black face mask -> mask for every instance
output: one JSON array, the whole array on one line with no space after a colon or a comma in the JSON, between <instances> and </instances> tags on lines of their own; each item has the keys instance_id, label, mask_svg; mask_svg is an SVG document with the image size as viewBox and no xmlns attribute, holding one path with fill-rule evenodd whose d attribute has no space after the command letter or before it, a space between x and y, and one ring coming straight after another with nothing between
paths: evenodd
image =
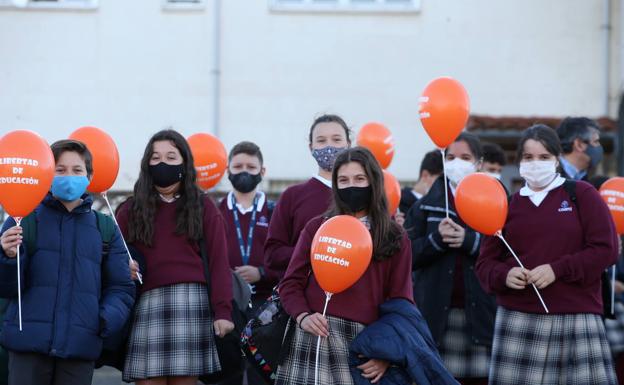
<instances>
[{"instance_id":1,"label":"black face mask","mask_svg":"<svg viewBox=\"0 0 624 385\"><path fill-rule=\"evenodd\" d=\"M370 185L366 187L350 187L339 189L337 190L339 198L348 206L352 213L356 213L363 210L368 208L370 204L372 192L372 188Z\"/></svg>"},{"instance_id":2,"label":"black face mask","mask_svg":"<svg viewBox=\"0 0 624 385\"><path fill-rule=\"evenodd\" d=\"M229 174L228 177L234 188L236 190L242 193L248 193L254 190L259 183L260 183L262 179L262 175L259 173L254 175L247 172L241 172L236 174Z\"/></svg>"},{"instance_id":3,"label":"black face mask","mask_svg":"<svg viewBox=\"0 0 624 385\"><path fill-rule=\"evenodd\" d=\"M170 165L163 162L157 163L159 164L149 166L149 172L152 178L155 185L162 188L170 186L182 180L184 176L184 164L176 165Z\"/></svg>"}]
</instances>

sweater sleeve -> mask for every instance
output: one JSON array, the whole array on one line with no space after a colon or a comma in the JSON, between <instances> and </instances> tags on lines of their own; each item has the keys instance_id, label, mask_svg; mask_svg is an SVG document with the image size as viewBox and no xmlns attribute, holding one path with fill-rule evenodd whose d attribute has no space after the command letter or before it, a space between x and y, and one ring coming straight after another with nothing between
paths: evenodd
<instances>
[{"instance_id":1,"label":"sweater sleeve","mask_svg":"<svg viewBox=\"0 0 624 385\"><path fill-rule=\"evenodd\" d=\"M407 234L403 233L401 240L401 248L399 252L392 257L389 279L385 282L387 297L389 299L402 298L414 302L413 295L413 287L411 275L411 262L412 256L411 245Z\"/></svg>"},{"instance_id":2,"label":"sweater sleeve","mask_svg":"<svg viewBox=\"0 0 624 385\"><path fill-rule=\"evenodd\" d=\"M309 222L301 233L297 243L290 263L283 279L280 285L280 296L283 305L286 311L291 317L295 318L300 314L306 312L310 313L311 309L305 296L305 291L311 270L310 255L310 250L313 237L321 223L323 219L319 218Z\"/></svg>"},{"instance_id":3,"label":"sweater sleeve","mask_svg":"<svg viewBox=\"0 0 624 385\"><path fill-rule=\"evenodd\" d=\"M480 253L477 260L475 268L475 272L484 290L489 294L505 291L509 289L506 285L507 274L513 266L509 261L508 256L508 252L502 241L495 236L485 236L481 244Z\"/></svg>"},{"instance_id":4,"label":"sweater sleeve","mask_svg":"<svg viewBox=\"0 0 624 385\"><path fill-rule=\"evenodd\" d=\"M616 262L617 258L618 246L617 233L609 209L596 190L591 186L581 182L577 182L577 195L578 202L576 206L578 210L583 233L583 248L577 252L561 256L551 265L557 279L567 282L576 282L582 284L597 280L605 269Z\"/></svg>"},{"instance_id":5,"label":"sweater sleeve","mask_svg":"<svg viewBox=\"0 0 624 385\"><path fill-rule=\"evenodd\" d=\"M288 190L281 195L272 215L265 245L265 251L264 255L265 261L265 269L270 277L278 280L282 278L287 269L295 248L290 242L292 236L293 220L290 207L290 195Z\"/></svg>"},{"instance_id":6,"label":"sweater sleeve","mask_svg":"<svg viewBox=\"0 0 624 385\"><path fill-rule=\"evenodd\" d=\"M428 231L428 219L426 213L421 208L420 200L408 212L404 226L407 231L411 241L412 257L412 269L415 270L426 266L434 262L437 258L448 250L448 246L443 242L440 234L437 229Z\"/></svg>"},{"instance_id":7,"label":"sweater sleeve","mask_svg":"<svg viewBox=\"0 0 624 385\"><path fill-rule=\"evenodd\" d=\"M210 275L210 301L215 318L215 320L223 319L231 321L232 303L233 294L232 291L232 278L227 255L227 245L225 231L225 223L220 213L212 201L207 198L204 202L204 235Z\"/></svg>"}]
</instances>

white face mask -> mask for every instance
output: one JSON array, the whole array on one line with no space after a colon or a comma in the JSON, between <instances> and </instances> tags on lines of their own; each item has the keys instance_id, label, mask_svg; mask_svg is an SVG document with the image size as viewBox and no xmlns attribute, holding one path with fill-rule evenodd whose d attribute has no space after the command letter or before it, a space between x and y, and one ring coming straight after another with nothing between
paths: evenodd
<instances>
[{"instance_id":1,"label":"white face mask","mask_svg":"<svg viewBox=\"0 0 624 385\"><path fill-rule=\"evenodd\" d=\"M485 172L485 174L494 178L498 180L501 180L502 175L498 173L489 172Z\"/></svg>"},{"instance_id":2,"label":"white face mask","mask_svg":"<svg viewBox=\"0 0 624 385\"><path fill-rule=\"evenodd\" d=\"M463 160L459 158L456 158L451 161L447 161L445 166L446 172L447 177L452 184L456 186L460 183L463 178L471 174L476 172L476 168L475 164L468 161Z\"/></svg>"},{"instance_id":3,"label":"white face mask","mask_svg":"<svg viewBox=\"0 0 624 385\"><path fill-rule=\"evenodd\" d=\"M552 182L557 174L556 165L556 160L548 160L546 161L525 161L520 163L519 172L521 177L528 183L529 187L540 188L546 187L550 183Z\"/></svg>"}]
</instances>

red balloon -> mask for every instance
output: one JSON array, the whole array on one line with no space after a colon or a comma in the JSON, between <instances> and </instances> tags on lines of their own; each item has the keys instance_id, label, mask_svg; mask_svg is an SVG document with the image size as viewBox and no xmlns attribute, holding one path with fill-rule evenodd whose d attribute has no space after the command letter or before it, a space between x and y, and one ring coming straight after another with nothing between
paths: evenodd
<instances>
[{"instance_id":1,"label":"red balloon","mask_svg":"<svg viewBox=\"0 0 624 385\"><path fill-rule=\"evenodd\" d=\"M96 127L85 126L78 129L71 134L69 138L84 143L92 154L93 162L93 172L92 179L87 189L90 193L102 193L107 191L112 187L116 180L119 172L120 162L118 150L116 145L112 138L104 131Z\"/></svg>"},{"instance_id":2,"label":"red balloon","mask_svg":"<svg viewBox=\"0 0 624 385\"><path fill-rule=\"evenodd\" d=\"M420 99L420 120L427 133L433 142L440 148L445 148L449 145L454 142L466 125L469 116L470 104L468 95L465 89L460 82L449 77L441 77L434 80L427 85Z\"/></svg>"},{"instance_id":3,"label":"red balloon","mask_svg":"<svg viewBox=\"0 0 624 385\"><path fill-rule=\"evenodd\" d=\"M608 206L612 217L616 227L617 233L620 235L624 235L624 177L615 177L606 181L601 187L599 193Z\"/></svg>"},{"instance_id":4,"label":"red balloon","mask_svg":"<svg viewBox=\"0 0 624 385\"><path fill-rule=\"evenodd\" d=\"M15 218L23 218L32 212L43 199L50 189L54 175L55 161L49 145L42 137L33 132L25 130L18 130L7 133L0 140L0 203L8 214Z\"/></svg>"},{"instance_id":5,"label":"red balloon","mask_svg":"<svg viewBox=\"0 0 624 385\"><path fill-rule=\"evenodd\" d=\"M223 176L227 167L227 153L225 148L221 141L216 137L210 134L204 133L193 134L187 139L193 155L195 168L197 172L197 183L200 188L206 190L217 185Z\"/></svg>"},{"instance_id":6,"label":"red balloon","mask_svg":"<svg viewBox=\"0 0 624 385\"><path fill-rule=\"evenodd\" d=\"M388 209L390 214L393 215L396 213L399 206L401 196L401 192L400 185L398 181L391 173L386 170L383 170L384 178L384 188L388 202Z\"/></svg>"},{"instance_id":7,"label":"red balloon","mask_svg":"<svg viewBox=\"0 0 624 385\"><path fill-rule=\"evenodd\" d=\"M357 145L364 147L370 150L383 169L386 169L391 164L395 151L393 138L389 129L382 124L378 123L368 123L360 129L356 139Z\"/></svg>"},{"instance_id":8,"label":"red balloon","mask_svg":"<svg viewBox=\"0 0 624 385\"><path fill-rule=\"evenodd\" d=\"M494 235L503 228L506 220L508 209L508 202L506 193L499 181L494 178L482 173L476 173L463 178L457 187L455 198L455 204L459 217L471 228L478 232L488 235Z\"/></svg>"},{"instance_id":9,"label":"red balloon","mask_svg":"<svg viewBox=\"0 0 624 385\"><path fill-rule=\"evenodd\" d=\"M311 262L314 275L319 285L324 291L334 294L339 293L347 289L357 282L367 269L372 257L372 240L369 230L356 218L349 215L340 215L331 218L322 224L315 234L311 248Z\"/></svg>"}]
</instances>

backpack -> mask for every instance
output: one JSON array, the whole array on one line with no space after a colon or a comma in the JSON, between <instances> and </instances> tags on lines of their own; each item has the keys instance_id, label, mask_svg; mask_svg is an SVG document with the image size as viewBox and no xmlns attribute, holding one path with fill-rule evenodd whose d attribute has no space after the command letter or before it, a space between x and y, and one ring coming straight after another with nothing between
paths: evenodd
<instances>
[{"instance_id":1,"label":"backpack","mask_svg":"<svg viewBox=\"0 0 624 385\"><path fill-rule=\"evenodd\" d=\"M601 274L601 285L603 305L603 317L610 319L616 319L616 315L612 310L610 305L611 301L612 284L607 269ZM580 218L579 204L577 199L576 192L576 180L566 179L563 185L565 191L569 195L570 199L576 208Z\"/></svg>"},{"instance_id":2,"label":"backpack","mask_svg":"<svg viewBox=\"0 0 624 385\"><path fill-rule=\"evenodd\" d=\"M104 262L104 258L107 257L110 249L110 244L115 234L116 227L114 222L110 216L97 211L93 211L96 216L96 224L102 238L103 246L102 263ZM23 231L23 241L30 255L33 255L37 250L37 210L35 209L32 213L22 219L21 224Z\"/></svg>"}]
</instances>

